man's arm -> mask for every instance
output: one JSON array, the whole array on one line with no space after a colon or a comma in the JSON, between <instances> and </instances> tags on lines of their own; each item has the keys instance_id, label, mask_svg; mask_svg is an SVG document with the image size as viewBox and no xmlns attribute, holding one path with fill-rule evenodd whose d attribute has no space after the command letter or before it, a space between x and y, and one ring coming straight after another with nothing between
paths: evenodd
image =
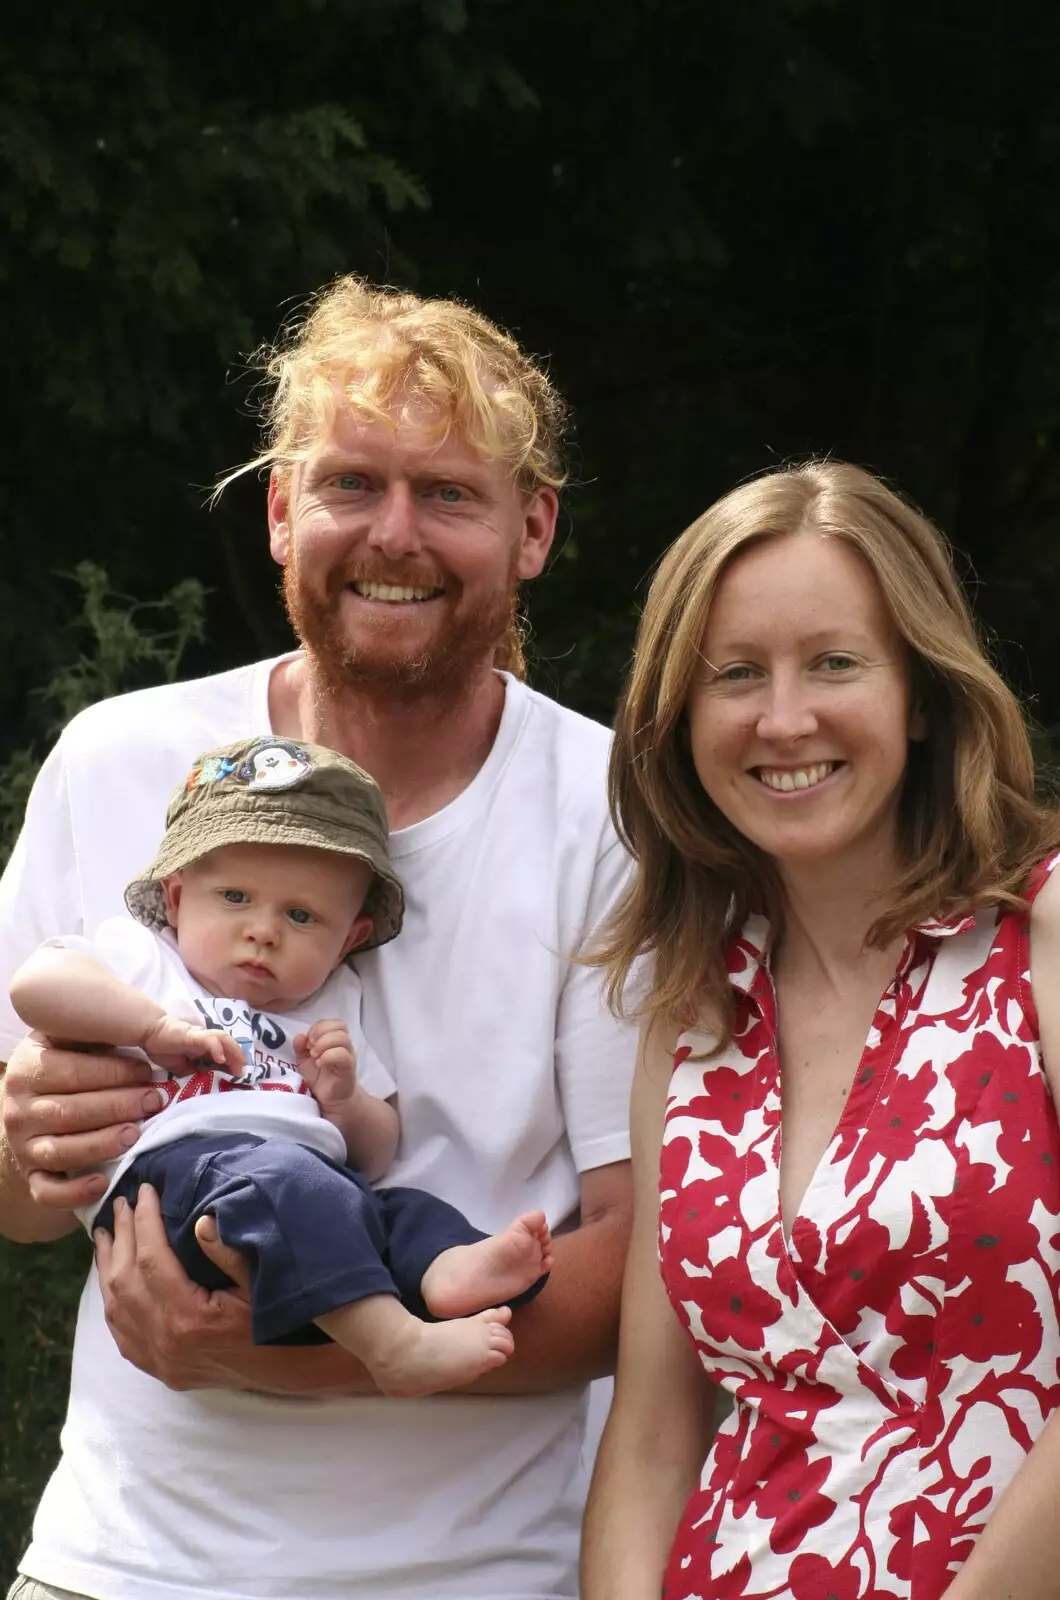
<instances>
[{"instance_id":1,"label":"man's arm","mask_svg":"<svg viewBox=\"0 0 1060 1600\"><path fill-rule=\"evenodd\" d=\"M355 1395L377 1392L361 1363L337 1346L284 1347L252 1346L244 1262L219 1242L210 1219L203 1219L195 1232L204 1251L242 1287L237 1291L205 1291L189 1279L168 1245L156 1195L145 1186L135 1208L116 1202L114 1236L96 1234L97 1261L107 1321L123 1356L173 1389L236 1388L299 1396ZM526 1394L570 1387L613 1369L620 1289L631 1216L631 1186L628 1163L616 1163L584 1175L582 1225L554 1241L555 1263L546 1290L514 1315L516 1353L505 1367L477 1381L469 1393Z\"/></svg>"},{"instance_id":2,"label":"man's arm","mask_svg":"<svg viewBox=\"0 0 1060 1600\"><path fill-rule=\"evenodd\" d=\"M630 1162L623 1161L589 1171L581 1176L581 1224L573 1231L553 1238L554 1265L545 1290L512 1318L517 1349L508 1362L475 1382L472 1393L527 1394L574 1386L613 1372L616 1358L622 1281L632 1222L633 1202Z\"/></svg>"}]
</instances>

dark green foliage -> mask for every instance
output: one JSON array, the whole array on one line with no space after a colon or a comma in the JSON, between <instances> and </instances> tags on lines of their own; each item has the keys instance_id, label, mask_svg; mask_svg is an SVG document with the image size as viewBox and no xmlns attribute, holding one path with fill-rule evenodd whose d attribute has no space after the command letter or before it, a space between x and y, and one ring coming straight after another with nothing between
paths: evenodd
<instances>
[{"instance_id":1,"label":"dark green foliage","mask_svg":"<svg viewBox=\"0 0 1060 1600\"><path fill-rule=\"evenodd\" d=\"M173 682L189 644L203 639L204 590L197 579L184 579L160 600L143 602L112 591L106 572L85 560L68 576L79 591L79 609L72 623L58 634L74 651L56 665L46 686L30 691L29 714L34 743L14 749L0 764L0 870L14 843L36 771L46 748L74 715L89 704L149 682Z\"/></svg>"},{"instance_id":2,"label":"dark green foliage","mask_svg":"<svg viewBox=\"0 0 1060 1600\"><path fill-rule=\"evenodd\" d=\"M4 1587L25 1544L34 1505L55 1461L58 1429L64 1416L74 1315L91 1252L81 1232L59 1245L25 1247L0 1239L0 1368L3 1374L3 1420L0 1429L0 1587ZM203 591L196 579L185 580L159 601L140 602L112 591L105 571L84 561L70 575L77 591L78 612L61 636L68 654L32 700L39 742L16 750L0 766L0 866L13 842L45 742L77 712L94 701L150 681L173 681L188 644L202 637Z\"/></svg>"},{"instance_id":3,"label":"dark green foliage","mask_svg":"<svg viewBox=\"0 0 1060 1600\"><path fill-rule=\"evenodd\" d=\"M55 1245L19 1246L0 1239L0 1358L3 1370L3 1419L0 1428L0 1588L10 1582L28 1539L34 1508L57 1458L58 1433L64 1417L69 1380L71 1343L76 1309L91 1256L88 1238L80 1231Z\"/></svg>"}]
</instances>

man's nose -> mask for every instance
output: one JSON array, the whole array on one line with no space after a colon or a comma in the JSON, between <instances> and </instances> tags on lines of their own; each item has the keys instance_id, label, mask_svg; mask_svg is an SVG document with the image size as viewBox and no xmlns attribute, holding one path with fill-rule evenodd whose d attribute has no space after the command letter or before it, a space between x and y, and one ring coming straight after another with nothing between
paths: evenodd
<instances>
[{"instance_id":1,"label":"man's nose","mask_svg":"<svg viewBox=\"0 0 1060 1600\"><path fill-rule=\"evenodd\" d=\"M767 681L756 730L760 738L778 743L795 741L816 731L817 719L813 706L810 688L797 673L778 672L772 675Z\"/></svg>"},{"instance_id":2,"label":"man's nose","mask_svg":"<svg viewBox=\"0 0 1060 1600\"><path fill-rule=\"evenodd\" d=\"M398 558L418 553L421 547L417 500L410 486L405 483L392 483L378 500L368 538L369 546L392 558Z\"/></svg>"}]
</instances>

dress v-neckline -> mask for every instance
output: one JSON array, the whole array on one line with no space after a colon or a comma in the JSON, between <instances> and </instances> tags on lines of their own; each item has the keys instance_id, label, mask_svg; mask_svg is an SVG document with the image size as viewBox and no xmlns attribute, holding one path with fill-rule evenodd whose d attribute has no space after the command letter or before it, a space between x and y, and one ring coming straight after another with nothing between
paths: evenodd
<instances>
[{"instance_id":1,"label":"dress v-neckline","mask_svg":"<svg viewBox=\"0 0 1060 1600\"><path fill-rule=\"evenodd\" d=\"M804 1220L819 1226L810 1203L818 1191L827 1188L826 1175L835 1163L832 1154L841 1135L849 1132L855 1108L864 1098L863 1092L873 1083L873 1104L879 1097L894 1065L891 1059L881 1073L870 1059L883 1039L885 1027L896 1028L895 1038L900 1034L901 988L917 960L916 931L908 935L891 979L874 1006L867 1033L838 1118L813 1168L788 1224L784 1220L782 1197L783 1143L782 1077L779 1043L779 1004L768 953L764 954L756 985L759 1003L768 998L770 1042L767 1055L769 1074L766 1080L763 1110L776 1117L774 1174L776 1189L776 1220L785 1252L794 1268L798 1264L792 1252L792 1240L797 1223ZM865 1119L858 1109L859 1126ZM888 1001L894 1003L888 1015Z\"/></svg>"}]
</instances>

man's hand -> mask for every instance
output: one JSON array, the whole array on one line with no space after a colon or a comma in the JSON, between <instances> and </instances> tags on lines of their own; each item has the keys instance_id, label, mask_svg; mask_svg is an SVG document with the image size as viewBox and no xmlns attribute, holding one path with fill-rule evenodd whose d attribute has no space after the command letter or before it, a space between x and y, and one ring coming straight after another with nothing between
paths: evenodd
<instances>
[{"instance_id":1,"label":"man's hand","mask_svg":"<svg viewBox=\"0 0 1060 1600\"><path fill-rule=\"evenodd\" d=\"M378 1392L367 1373L357 1360L338 1345L273 1348L252 1346L249 1310L249 1277L243 1257L221 1244L213 1217L200 1217L195 1232L201 1248L235 1283L233 1290L208 1291L192 1283L169 1247L156 1191L145 1185L141 1187L135 1209L119 1199L115 1205L114 1237L100 1229L95 1235L97 1265L106 1317L121 1354L140 1369L175 1390L223 1388L291 1396L324 1397Z\"/></svg>"},{"instance_id":2,"label":"man's hand","mask_svg":"<svg viewBox=\"0 0 1060 1600\"><path fill-rule=\"evenodd\" d=\"M160 1110L165 1100L157 1088L151 1088L151 1068L147 1062L126 1057L58 1049L30 1037L12 1053L4 1078L0 1106L8 1148L36 1203L65 1211L98 1200L106 1189L105 1179L97 1171L71 1177L80 1170L120 1156L139 1139L139 1122Z\"/></svg>"},{"instance_id":3,"label":"man's hand","mask_svg":"<svg viewBox=\"0 0 1060 1600\"><path fill-rule=\"evenodd\" d=\"M236 1040L223 1031L195 1025L173 1015L165 1014L153 1023L138 1043L151 1060L166 1071L178 1075L185 1074L192 1063L205 1060L215 1067L239 1077L247 1070L248 1062Z\"/></svg>"},{"instance_id":4,"label":"man's hand","mask_svg":"<svg viewBox=\"0 0 1060 1600\"><path fill-rule=\"evenodd\" d=\"M210 1292L196 1284L188 1276L168 1244L156 1191L144 1184L133 1207L118 1198L114 1210L114 1236L101 1229L95 1233L96 1259L107 1323L123 1357L173 1390L245 1386L239 1364L251 1343L246 1267L241 1256L220 1244L211 1218L200 1219L195 1237L213 1261L236 1280L237 1288Z\"/></svg>"},{"instance_id":5,"label":"man's hand","mask_svg":"<svg viewBox=\"0 0 1060 1600\"><path fill-rule=\"evenodd\" d=\"M294 1043L298 1068L324 1115L330 1119L341 1116L353 1101L357 1087L356 1057L347 1025L338 1018L314 1022L306 1034L296 1036Z\"/></svg>"}]
</instances>

